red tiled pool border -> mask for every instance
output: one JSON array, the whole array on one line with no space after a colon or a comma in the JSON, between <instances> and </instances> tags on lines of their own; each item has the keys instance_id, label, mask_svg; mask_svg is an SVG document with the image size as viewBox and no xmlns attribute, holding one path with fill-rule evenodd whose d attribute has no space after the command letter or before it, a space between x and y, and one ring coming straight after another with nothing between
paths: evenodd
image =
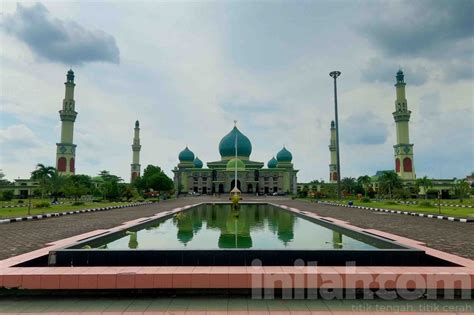
<instances>
[{"instance_id":1,"label":"red tiled pool border","mask_svg":"<svg viewBox=\"0 0 474 315\"><path fill-rule=\"evenodd\" d=\"M288 280L293 288L375 288L396 289L402 288L433 289L473 289L474 275L474 261L427 247L421 242L377 230L360 228L343 221L327 217L322 217L310 212L277 204L271 204L312 218L328 220L337 225L354 230L367 232L396 241L402 244L425 251L430 255L457 264L457 267L386 267L382 266L372 267L332 267L328 266L314 267L280 266L262 267L227 266L209 267L204 266L188 267L168 266L162 267L14 267L21 263L47 254L51 249L57 249L81 240L109 231L117 231L136 224L146 219L155 219L193 207L200 204L194 204L159 213L149 217L132 220L111 229L93 231L47 244L44 248L0 261L0 288L15 288L32 290L43 289L55 290L68 289L222 289L245 289L271 286L282 287L282 281Z\"/></svg>"}]
</instances>

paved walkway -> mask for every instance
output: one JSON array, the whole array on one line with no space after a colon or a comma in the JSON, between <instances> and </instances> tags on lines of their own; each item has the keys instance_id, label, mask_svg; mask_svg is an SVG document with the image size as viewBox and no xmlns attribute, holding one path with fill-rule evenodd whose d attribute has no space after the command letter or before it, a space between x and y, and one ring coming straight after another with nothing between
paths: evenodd
<instances>
[{"instance_id":1,"label":"paved walkway","mask_svg":"<svg viewBox=\"0 0 474 315\"><path fill-rule=\"evenodd\" d=\"M90 315L95 314L111 315L116 314L175 314L208 314L212 315L225 314L288 314L303 315L320 314L347 315L357 313L365 313L372 314L380 312L386 314L405 313L403 312L432 314L436 312L449 312L449 314L470 313L474 312L473 301L465 300L446 300L442 301L424 300L417 300L413 301L403 300L386 301L381 299L373 300L283 300L279 299L271 300L254 300L245 298L233 297L215 298L211 297L175 298L145 297L128 298L88 297L64 297L55 299L43 296L35 298L31 297L0 299L0 314L22 313L35 314L58 314L69 315L86 314Z\"/></svg>"},{"instance_id":2,"label":"paved walkway","mask_svg":"<svg viewBox=\"0 0 474 315\"><path fill-rule=\"evenodd\" d=\"M0 235L3 243L0 249L0 260L43 247L47 243L98 229L110 228L118 225L123 222L142 217L150 216L158 212L165 211L177 207L200 202L225 200L225 198L201 197L186 197L145 206L80 214L35 221L26 221L0 225ZM305 210L314 212L322 216L331 217L347 221L356 226L376 229L425 242L430 247L474 259L474 224L451 222L443 220L437 220L394 214L388 214L359 209L330 206L301 201L275 197L264 197L257 200L283 204ZM244 197L246 201L255 199Z\"/></svg>"}]
</instances>

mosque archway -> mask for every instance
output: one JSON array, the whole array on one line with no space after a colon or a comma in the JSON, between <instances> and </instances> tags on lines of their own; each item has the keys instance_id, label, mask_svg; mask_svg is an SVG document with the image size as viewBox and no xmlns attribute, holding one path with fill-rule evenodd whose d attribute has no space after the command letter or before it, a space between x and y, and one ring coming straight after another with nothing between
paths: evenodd
<instances>
[{"instance_id":1,"label":"mosque archway","mask_svg":"<svg viewBox=\"0 0 474 315\"><path fill-rule=\"evenodd\" d=\"M240 180L237 180L237 188L241 191L242 191L241 188L241 184ZM230 190L232 190L235 186L235 180L236 179L232 180Z\"/></svg>"},{"instance_id":2,"label":"mosque archway","mask_svg":"<svg viewBox=\"0 0 474 315\"><path fill-rule=\"evenodd\" d=\"M249 193L253 193L253 185L252 184L248 184L247 191Z\"/></svg>"}]
</instances>

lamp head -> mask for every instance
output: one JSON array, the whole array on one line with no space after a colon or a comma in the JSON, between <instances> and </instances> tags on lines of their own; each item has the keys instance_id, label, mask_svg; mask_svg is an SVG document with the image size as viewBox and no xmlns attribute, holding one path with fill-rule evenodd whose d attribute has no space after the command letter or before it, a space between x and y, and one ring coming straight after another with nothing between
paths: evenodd
<instances>
[{"instance_id":1,"label":"lamp head","mask_svg":"<svg viewBox=\"0 0 474 315\"><path fill-rule=\"evenodd\" d=\"M335 79L342 74L341 73L340 71L333 71L328 74Z\"/></svg>"}]
</instances>

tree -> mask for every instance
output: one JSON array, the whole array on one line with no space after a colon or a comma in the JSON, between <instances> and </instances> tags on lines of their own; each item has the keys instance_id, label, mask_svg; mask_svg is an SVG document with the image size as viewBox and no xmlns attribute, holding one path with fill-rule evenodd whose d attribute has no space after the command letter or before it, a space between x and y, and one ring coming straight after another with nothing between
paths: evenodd
<instances>
[{"instance_id":1,"label":"tree","mask_svg":"<svg viewBox=\"0 0 474 315\"><path fill-rule=\"evenodd\" d=\"M463 199L467 197L469 193L471 188L469 184L466 179L462 179L462 180L457 181L455 185L455 193L458 198L459 198L461 203L463 202Z\"/></svg>"},{"instance_id":2,"label":"tree","mask_svg":"<svg viewBox=\"0 0 474 315\"><path fill-rule=\"evenodd\" d=\"M48 185L49 189L51 192L51 194L55 199L64 193L64 188L67 178L66 176L62 175L55 169L54 170L51 174Z\"/></svg>"},{"instance_id":3,"label":"tree","mask_svg":"<svg viewBox=\"0 0 474 315\"><path fill-rule=\"evenodd\" d=\"M123 181L122 180L119 176L113 175L109 173L111 172L104 170L99 173L99 176L103 179L103 183L101 184L100 189L104 197L105 198L111 200L115 200L119 198L120 197L120 193L119 182Z\"/></svg>"},{"instance_id":4,"label":"tree","mask_svg":"<svg viewBox=\"0 0 474 315\"><path fill-rule=\"evenodd\" d=\"M423 187L423 188L425 195L425 199L429 198L428 197L428 190L433 186L432 182L433 181L427 178L429 177L425 176L422 178L420 178L416 180L416 185L419 187Z\"/></svg>"},{"instance_id":5,"label":"tree","mask_svg":"<svg viewBox=\"0 0 474 315\"><path fill-rule=\"evenodd\" d=\"M344 191L348 193L349 194L353 194L355 189L356 189L357 183L355 178L351 177L346 177L341 180L341 185Z\"/></svg>"},{"instance_id":6,"label":"tree","mask_svg":"<svg viewBox=\"0 0 474 315\"><path fill-rule=\"evenodd\" d=\"M73 175L71 176L66 178L63 184L63 185L62 189L65 195L69 197L74 197L75 201L76 200L80 197L89 193L90 192L90 188L88 184L88 176L86 175Z\"/></svg>"},{"instance_id":7,"label":"tree","mask_svg":"<svg viewBox=\"0 0 474 315\"><path fill-rule=\"evenodd\" d=\"M136 188L142 191L147 191L151 189L155 191L163 192L164 191L168 192L173 190L174 186L173 181L162 171L160 167L152 165L148 165L145 169L142 176L134 181L133 184Z\"/></svg>"},{"instance_id":8,"label":"tree","mask_svg":"<svg viewBox=\"0 0 474 315\"><path fill-rule=\"evenodd\" d=\"M364 194L366 198L371 182L371 177L367 175L363 175L358 178L357 181L363 188L364 190Z\"/></svg>"},{"instance_id":9,"label":"tree","mask_svg":"<svg viewBox=\"0 0 474 315\"><path fill-rule=\"evenodd\" d=\"M9 185L10 183L9 181L5 179L5 175L1 169L0 170L0 185Z\"/></svg>"},{"instance_id":10,"label":"tree","mask_svg":"<svg viewBox=\"0 0 474 315\"><path fill-rule=\"evenodd\" d=\"M390 199L392 199L392 193L394 189L402 187L402 183L399 177L395 172L391 171L387 172L384 172L379 178L379 192L382 193L386 193L388 194Z\"/></svg>"},{"instance_id":11,"label":"tree","mask_svg":"<svg viewBox=\"0 0 474 315\"><path fill-rule=\"evenodd\" d=\"M41 198L44 199L45 192L48 187L49 183L50 180L52 175L56 170L54 167L50 166L46 166L40 163L36 165L36 169L31 173L31 179L39 181L41 190Z\"/></svg>"}]
</instances>

